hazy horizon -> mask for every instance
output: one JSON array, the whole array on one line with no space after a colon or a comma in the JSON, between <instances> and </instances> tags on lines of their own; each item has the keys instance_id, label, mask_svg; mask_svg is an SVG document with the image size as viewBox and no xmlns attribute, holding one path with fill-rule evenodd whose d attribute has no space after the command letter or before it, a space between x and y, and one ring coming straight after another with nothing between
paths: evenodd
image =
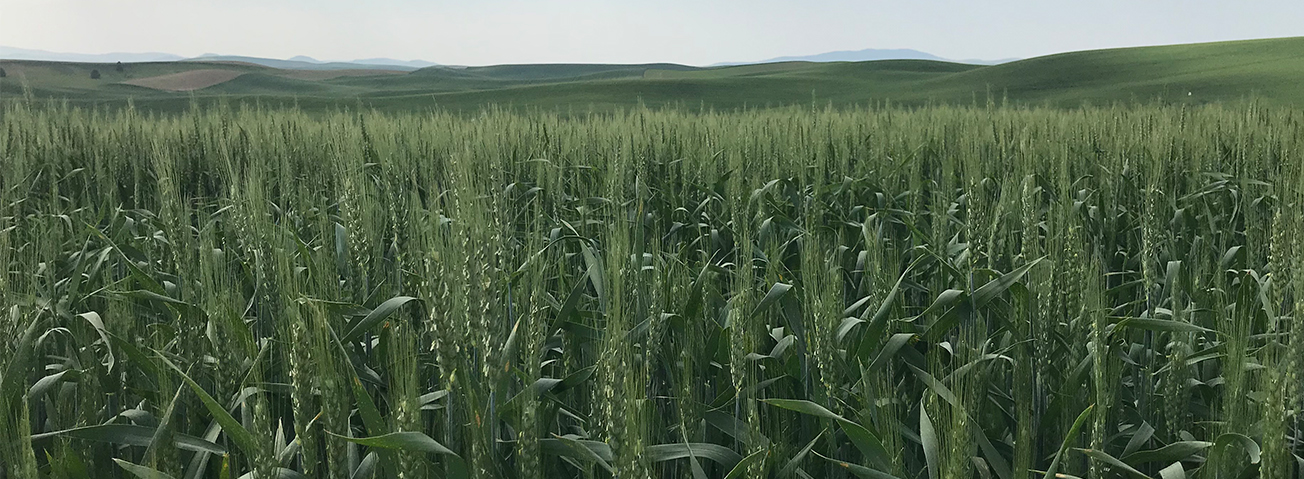
<instances>
[{"instance_id":1,"label":"hazy horizon","mask_svg":"<svg viewBox=\"0 0 1304 479\"><path fill-rule=\"evenodd\" d=\"M376 0L364 5L339 0L262 2L234 0L213 4L191 0L124 0L112 3L81 0L0 0L0 46L83 54L161 52L192 58L207 53L284 59L301 55L324 61L387 58L467 65L522 63L641 63L664 62L703 65L867 49L912 49L954 60L1024 58L1077 50L1295 36L1304 34L1296 19L1304 17L1304 4L1277 0L1251 5L1166 0L1137 5L1122 0L1109 0L1090 5L1053 5L1027 0L976 3L936 0L906 4L841 0L807 3L778 2L774 0L697 2L670 0L650 5L619 1L573 0L542 3L517 0L490 0L469 4L407 0Z\"/></svg>"}]
</instances>

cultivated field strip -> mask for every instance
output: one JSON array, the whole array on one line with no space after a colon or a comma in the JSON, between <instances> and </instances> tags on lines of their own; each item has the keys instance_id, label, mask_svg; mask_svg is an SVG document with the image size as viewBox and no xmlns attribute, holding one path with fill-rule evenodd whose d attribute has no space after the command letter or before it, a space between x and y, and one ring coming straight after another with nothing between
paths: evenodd
<instances>
[{"instance_id":1,"label":"cultivated field strip","mask_svg":"<svg viewBox=\"0 0 1304 479\"><path fill-rule=\"evenodd\" d=\"M586 117L488 110L476 115L306 114L290 110L223 109L154 117L128 109L107 113L9 105L0 116L0 478L608 478L1282 478L1301 477L1304 404L1304 113L1268 107L848 110L782 109L730 114L640 110Z\"/></svg>"}]
</instances>

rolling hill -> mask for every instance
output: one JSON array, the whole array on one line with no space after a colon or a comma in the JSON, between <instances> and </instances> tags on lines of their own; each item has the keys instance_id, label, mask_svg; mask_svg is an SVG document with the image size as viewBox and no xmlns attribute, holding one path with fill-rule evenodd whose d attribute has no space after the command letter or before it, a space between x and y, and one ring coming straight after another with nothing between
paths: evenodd
<instances>
[{"instance_id":1,"label":"rolling hill","mask_svg":"<svg viewBox=\"0 0 1304 479\"><path fill-rule=\"evenodd\" d=\"M9 97L53 98L86 105L122 105L130 98L137 107L168 111L210 101L237 102L254 99L263 104L294 104L309 110L362 106L384 110L421 110L435 108L470 111L492 104L514 107L589 111L645 105L725 109L791 105L851 105L889 102L902 105L986 103L989 99L1025 104L1073 107L1087 103L1144 102L1160 101L1188 103L1231 102L1253 97L1277 104L1304 107L1304 37L1072 52L988 66L928 60L891 60L860 62L785 62L702 68L671 64L611 65L589 64L506 65L462 68L435 66L408 72L382 71L359 68L322 72L282 69L238 61L129 63L121 73L111 65L0 60L9 75L0 82L0 94ZM218 81L190 91L176 86L174 79ZM90 80L90 69L99 69L102 79ZM198 69L208 73L178 75Z\"/></svg>"},{"instance_id":2,"label":"rolling hill","mask_svg":"<svg viewBox=\"0 0 1304 479\"><path fill-rule=\"evenodd\" d=\"M376 69L407 71L437 65L436 63L420 60L400 60L388 58L371 58L348 61L321 61L305 56L296 56L285 60L250 56L222 55L209 53L193 58L167 53L154 52L136 53L124 52L99 54L71 53L19 48L0 45L0 60L23 60L74 63L114 63L119 62L132 63L183 61L232 61L256 64L284 69L323 70Z\"/></svg>"},{"instance_id":3,"label":"rolling hill","mask_svg":"<svg viewBox=\"0 0 1304 479\"><path fill-rule=\"evenodd\" d=\"M773 63L796 62L856 62L890 60L928 60L952 62L953 61L922 51L910 49L864 49L852 51L835 51L811 55L778 57L760 61L750 62L729 62L719 63L711 66L728 66ZM1018 59L1001 59L999 60L959 60L960 63L983 65L991 65L1010 62Z\"/></svg>"},{"instance_id":4,"label":"rolling hill","mask_svg":"<svg viewBox=\"0 0 1304 479\"><path fill-rule=\"evenodd\" d=\"M411 71L419 69L413 66L389 65L382 65L374 63L336 62L322 62L306 57L300 56L285 60L272 59L257 57L222 55L206 55L200 57L184 60L191 62L235 62L259 65L277 69L298 70L340 70L363 69L382 69L400 71Z\"/></svg>"}]
</instances>

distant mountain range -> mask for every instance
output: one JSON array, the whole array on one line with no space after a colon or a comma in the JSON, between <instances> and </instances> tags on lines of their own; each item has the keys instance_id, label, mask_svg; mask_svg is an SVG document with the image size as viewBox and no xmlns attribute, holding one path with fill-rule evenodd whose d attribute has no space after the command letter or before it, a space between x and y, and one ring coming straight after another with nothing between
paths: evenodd
<instances>
[{"instance_id":1,"label":"distant mountain range","mask_svg":"<svg viewBox=\"0 0 1304 479\"><path fill-rule=\"evenodd\" d=\"M62 53L39 50L0 46L0 58L18 60L54 61L67 62L92 63L135 62L182 61L185 57L171 54L154 52L146 53L118 53L96 54Z\"/></svg>"},{"instance_id":2,"label":"distant mountain range","mask_svg":"<svg viewBox=\"0 0 1304 479\"><path fill-rule=\"evenodd\" d=\"M888 60L925 60L942 61L981 65L993 65L1019 60L1015 58L996 60L955 60L943 58L929 53L911 49L865 49L853 51L839 51L803 56L789 56L773 58L767 60L748 62L729 62L716 64L711 66L725 66L788 62L854 62Z\"/></svg>"},{"instance_id":3,"label":"distant mountain range","mask_svg":"<svg viewBox=\"0 0 1304 479\"><path fill-rule=\"evenodd\" d=\"M359 59L346 62L330 62L318 60L314 58L300 55L287 59L290 61L322 65L340 64L359 65L388 66L396 66L417 69L433 66L439 66L440 64L423 60L401 60L389 58L375 58Z\"/></svg>"}]
</instances>

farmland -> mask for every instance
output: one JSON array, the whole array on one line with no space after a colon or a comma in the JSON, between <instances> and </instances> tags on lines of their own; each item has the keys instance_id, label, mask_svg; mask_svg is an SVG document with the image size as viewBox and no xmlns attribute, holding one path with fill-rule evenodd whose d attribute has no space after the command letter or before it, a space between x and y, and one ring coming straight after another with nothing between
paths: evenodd
<instances>
[{"instance_id":1,"label":"farmland","mask_svg":"<svg viewBox=\"0 0 1304 479\"><path fill-rule=\"evenodd\" d=\"M129 104L144 112L174 113L223 104L250 104L291 107L318 113L361 108L394 113L442 111L473 113L490 104L515 110L569 113L610 112L642 107L723 111L812 105L847 108L889 104L913 107L936 105L985 105L988 101L1024 106L1068 108L1090 105L1153 103L1198 105L1238 103L1251 99L1299 107L1304 105L1304 37L1068 52L990 66L919 60L820 63L796 62L716 67L698 67L665 63L639 64L552 64L457 67L436 66L408 72L361 69L319 71L267 67L239 61L187 61L126 64L121 72L113 65L0 60L10 77L0 80L0 99L52 101L86 107L122 108ZM210 82L187 81L195 74L175 75L200 70ZM92 68L104 75L99 81L89 79Z\"/></svg>"},{"instance_id":2,"label":"farmland","mask_svg":"<svg viewBox=\"0 0 1304 479\"><path fill-rule=\"evenodd\" d=\"M1288 478L1301 473L1304 351L1304 117L1296 110L1259 105L1055 109L939 106L913 110L794 108L728 113L635 109L579 116L486 109L477 114L307 113L299 110L218 108L166 116L15 105L4 108L0 138L0 265L0 478L162 477L790 478Z\"/></svg>"}]
</instances>

